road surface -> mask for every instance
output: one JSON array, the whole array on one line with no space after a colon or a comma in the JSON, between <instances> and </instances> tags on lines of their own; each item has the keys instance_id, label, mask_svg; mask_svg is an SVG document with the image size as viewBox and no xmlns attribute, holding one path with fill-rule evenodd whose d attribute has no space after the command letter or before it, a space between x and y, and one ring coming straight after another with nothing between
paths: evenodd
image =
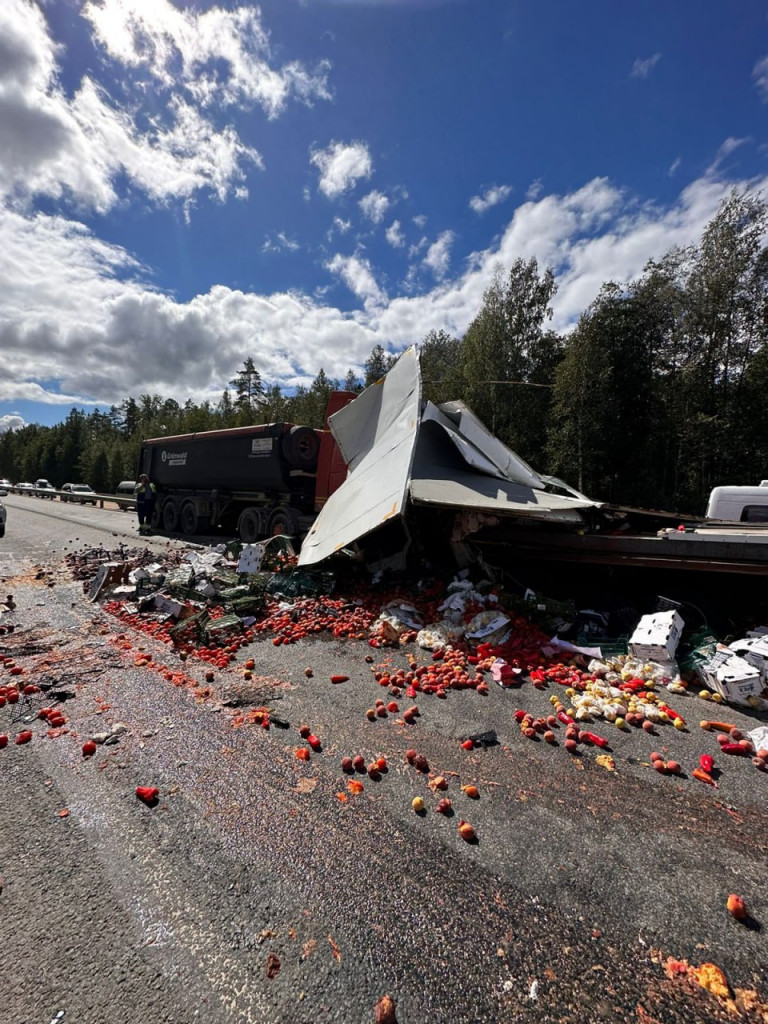
<instances>
[{"instance_id":1,"label":"road surface","mask_svg":"<svg viewBox=\"0 0 768 1024\"><path fill-rule=\"evenodd\" d=\"M0 599L12 593L14 608L0 615L0 652L61 702L68 731L51 737L37 716L43 697L0 709L0 728L11 740L0 752L0 1020L13 1024L158 1022L228 1024L365 1024L382 995L392 995L399 1024L474 1024L478 1022L700 1022L738 1020L734 1006L711 995L687 973L673 977L673 959L720 967L746 1020L767 1020L768 780L745 759L729 759L714 791L690 777L700 755L716 744L697 727L713 708L694 697L682 698L690 731L665 730L657 739L595 725L611 742L616 771L600 766L595 748L572 757L562 748L524 739L513 717L517 708L545 714L551 691L491 687L486 697L469 690L418 699L422 717L409 727L395 714L370 722L364 713L382 693L371 670L432 660L420 649L373 651L364 641L338 640L324 634L276 647L267 634L240 651L235 661L207 684L207 665L193 658L183 664L168 646L122 624L86 595L62 564L69 552L139 545L135 515L11 496L6 537L0 543ZM389 769L353 795L339 766L342 756L386 757ZM647 764L652 743L684 766L681 778L659 775ZM415 747L449 786L442 795L403 756ZM241 724L250 706L269 705L286 728ZM306 763L295 758L304 722L323 743ZM495 729L499 744L466 752L458 737ZM744 896L752 918L744 925L724 908L730 892ZM82 741L101 732L114 738L84 759ZM158 803L148 807L135 796L136 786L158 786ZM471 821L478 841L468 844L458 834L458 819ZM440 795L453 801L452 818L433 811ZM728 718L749 729L758 721L729 708ZM169 542L154 537L147 542L161 561ZM425 816L414 815L410 801L419 794L428 805ZM245 657L254 658L253 678L245 688ZM460 787L476 784L481 799L471 801ZM28 745L13 742L25 727L34 733ZM350 676L342 685L330 684L335 672ZM0 685L12 680L6 659Z\"/></svg>"}]
</instances>

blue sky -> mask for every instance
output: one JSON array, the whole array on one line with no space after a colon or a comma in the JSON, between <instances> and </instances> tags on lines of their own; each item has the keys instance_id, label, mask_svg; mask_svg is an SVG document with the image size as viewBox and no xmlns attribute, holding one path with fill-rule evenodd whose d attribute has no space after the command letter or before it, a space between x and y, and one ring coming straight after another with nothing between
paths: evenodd
<instances>
[{"instance_id":1,"label":"blue sky","mask_svg":"<svg viewBox=\"0 0 768 1024\"><path fill-rule=\"evenodd\" d=\"M629 281L651 257L696 240L732 186L763 191L768 175L768 4L749 1L685 0L628 5L585 0L264 0L260 3L150 0L2 0L0 21L0 429L62 420L74 404L89 411L147 393L214 403L247 356L252 356L265 381L289 389L312 380L321 368L332 378L359 371L375 344L395 354L437 328L461 335L479 308L496 265L534 256L557 273L554 326L567 331L606 280Z\"/></svg>"}]
</instances>

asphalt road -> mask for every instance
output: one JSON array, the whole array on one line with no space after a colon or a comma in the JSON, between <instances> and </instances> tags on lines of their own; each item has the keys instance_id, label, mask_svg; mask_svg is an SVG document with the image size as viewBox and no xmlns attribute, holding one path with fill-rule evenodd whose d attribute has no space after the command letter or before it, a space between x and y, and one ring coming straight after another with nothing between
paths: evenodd
<instances>
[{"instance_id":1,"label":"asphalt road","mask_svg":"<svg viewBox=\"0 0 768 1024\"><path fill-rule=\"evenodd\" d=\"M717 753L713 737L697 727L714 709L695 697L676 698L691 725L687 733L668 727L656 738L598 723L593 730L610 738L616 772L599 766L594 748L572 758L564 749L524 739L514 721L514 711L549 712L548 695L525 683L519 690L451 691L447 700L420 696L421 716L413 727L364 716L381 691L370 671L380 665L407 665L406 651L373 651L363 642L316 638L280 648L260 638L206 686L204 665L128 628L86 598L61 561L72 550L139 544L135 515L10 496L7 534L0 542L0 598L13 593L15 608L0 615L0 651L63 699L68 732L50 739L37 715L40 699L0 709L0 729L11 741L0 753L0 1020L9 1024L168 1022L342 1024L373 1021L376 1001L387 992L395 999L399 1024L638 1021L643 1024L740 1019L689 977L668 978L667 957L720 966L734 990L757 990L744 1020L768 1020L767 941L768 779L744 759L727 759L715 791L690 776L702 752ZM389 771L350 795L338 761L355 753L388 759ZM447 781L454 817L434 813L437 796L403 757L407 747L417 748ZM231 695L270 706L288 728L240 725ZM309 723L324 748L305 763L295 757L299 724ZM683 765L681 778L657 775L647 764L653 746ZM200 685L174 686L162 673L135 665L137 651ZM458 736L495 729L499 744L466 753ZM732 919L724 906L730 892L743 895L752 917L746 925ZM116 740L83 759L82 740L117 726ZM135 798L136 786L158 786L159 802L150 808ZM471 820L478 842L468 845L458 835L457 819ZM730 708L726 717L747 730L758 721ZM423 795L428 812L421 818L410 809L413 796ZM245 687L241 662L254 657L253 680ZM155 537L147 542L161 560L169 542ZM477 784L481 799L468 800L460 785ZM34 739L21 747L13 739L28 726ZM424 664L431 656L412 646L409 652ZM329 683L334 672L351 677L340 686ZM8 665L0 669L0 686L10 681Z\"/></svg>"}]
</instances>

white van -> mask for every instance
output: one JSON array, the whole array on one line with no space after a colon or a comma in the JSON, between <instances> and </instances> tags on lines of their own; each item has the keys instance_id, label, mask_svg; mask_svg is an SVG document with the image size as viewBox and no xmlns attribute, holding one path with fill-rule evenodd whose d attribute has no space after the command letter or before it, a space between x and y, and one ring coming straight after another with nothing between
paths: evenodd
<instances>
[{"instance_id":1,"label":"white van","mask_svg":"<svg viewBox=\"0 0 768 1024\"><path fill-rule=\"evenodd\" d=\"M706 518L719 520L750 523L768 523L768 480L762 480L759 486L717 486L711 492L706 512Z\"/></svg>"},{"instance_id":2,"label":"white van","mask_svg":"<svg viewBox=\"0 0 768 1024\"><path fill-rule=\"evenodd\" d=\"M119 503L122 510L135 510L136 507L135 502L135 492L136 482L131 480L120 481L116 490L116 495L122 498L133 498L134 500L132 503L123 502Z\"/></svg>"}]
</instances>

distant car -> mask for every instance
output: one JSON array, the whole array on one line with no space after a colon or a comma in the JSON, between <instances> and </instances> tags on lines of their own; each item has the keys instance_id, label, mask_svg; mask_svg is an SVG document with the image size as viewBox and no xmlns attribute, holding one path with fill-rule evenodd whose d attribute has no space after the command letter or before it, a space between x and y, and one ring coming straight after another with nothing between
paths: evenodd
<instances>
[{"instance_id":1,"label":"distant car","mask_svg":"<svg viewBox=\"0 0 768 1024\"><path fill-rule=\"evenodd\" d=\"M56 490L52 484L45 478L39 478L35 481L34 488L34 494L39 497L54 499L55 497Z\"/></svg>"},{"instance_id":2,"label":"distant car","mask_svg":"<svg viewBox=\"0 0 768 1024\"><path fill-rule=\"evenodd\" d=\"M5 533L6 521L6 509L1 500L0 503L0 537L3 537Z\"/></svg>"},{"instance_id":3,"label":"distant car","mask_svg":"<svg viewBox=\"0 0 768 1024\"><path fill-rule=\"evenodd\" d=\"M21 482L16 484L14 489L17 494L33 494L35 489L33 484L30 482Z\"/></svg>"},{"instance_id":4,"label":"distant car","mask_svg":"<svg viewBox=\"0 0 768 1024\"><path fill-rule=\"evenodd\" d=\"M12 486L11 482L7 479L3 478L4 479L0 479L0 495L6 495L12 490Z\"/></svg>"},{"instance_id":5,"label":"distant car","mask_svg":"<svg viewBox=\"0 0 768 1024\"><path fill-rule=\"evenodd\" d=\"M66 483L61 486L60 500L63 502L70 501L85 504L90 504L95 506L97 502L93 488L86 484Z\"/></svg>"},{"instance_id":6,"label":"distant car","mask_svg":"<svg viewBox=\"0 0 768 1024\"><path fill-rule=\"evenodd\" d=\"M135 499L135 492L136 482L131 480L120 481L115 492L117 496L124 498L131 498ZM120 507L124 510L136 510L135 500L130 503L121 503Z\"/></svg>"}]
</instances>

